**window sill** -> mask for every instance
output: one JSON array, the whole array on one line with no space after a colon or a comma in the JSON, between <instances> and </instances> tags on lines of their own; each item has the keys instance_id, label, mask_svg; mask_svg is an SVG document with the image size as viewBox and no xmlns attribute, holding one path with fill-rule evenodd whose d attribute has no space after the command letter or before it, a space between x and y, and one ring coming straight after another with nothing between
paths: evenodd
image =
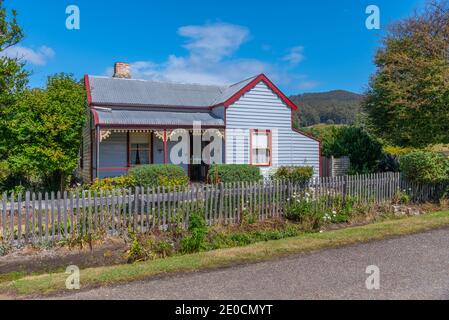
<instances>
[{"instance_id":1,"label":"window sill","mask_svg":"<svg viewBox=\"0 0 449 320\"><path fill-rule=\"evenodd\" d=\"M271 167L271 164L251 164L251 165L259 167Z\"/></svg>"}]
</instances>

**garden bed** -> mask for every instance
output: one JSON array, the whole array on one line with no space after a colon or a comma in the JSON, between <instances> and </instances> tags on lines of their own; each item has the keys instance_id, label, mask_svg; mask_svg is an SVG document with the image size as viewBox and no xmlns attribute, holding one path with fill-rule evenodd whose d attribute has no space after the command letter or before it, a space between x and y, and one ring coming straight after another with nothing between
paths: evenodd
<instances>
[{"instance_id":1,"label":"garden bed","mask_svg":"<svg viewBox=\"0 0 449 320\"><path fill-rule=\"evenodd\" d=\"M413 216L440 210L445 208L435 204L424 204L422 205L387 205L367 208L365 212L354 212L348 221L323 224L316 230L310 230L306 224L290 222L281 218L262 221L246 221L236 225L228 225L204 226L204 236L198 244L197 248L186 247L184 238L192 241L191 231L176 228L166 231L157 231L147 234L135 234L131 233L121 237L113 237L103 234L96 235L93 239L74 239L57 243L51 247L44 244L39 246L30 245L17 249L10 248L10 253L0 258L0 283L3 275L16 272L17 276L29 273L38 273L62 270L71 264L83 268L121 264L140 261L160 259L184 254L197 251L204 251L245 246L259 242L295 237L302 234L328 231L369 224L376 221L396 219L405 216ZM10 274L5 279L11 278Z\"/></svg>"}]
</instances>

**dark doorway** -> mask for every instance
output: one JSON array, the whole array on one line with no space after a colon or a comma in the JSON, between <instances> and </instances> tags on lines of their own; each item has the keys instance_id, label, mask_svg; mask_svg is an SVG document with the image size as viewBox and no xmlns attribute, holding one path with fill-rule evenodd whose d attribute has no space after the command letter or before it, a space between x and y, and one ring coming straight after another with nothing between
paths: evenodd
<instances>
[{"instance_id":1,"label":"dark doorway","mask_svg":"<svg viewBox=\"0 0 449 320\"><path fill-rule=\"evenodd\" d=\"M193 135L194 134L190 133L190 171L189 169L190 175L190 180L193 182L206 182L207 180L207 176L209 168L209 164L208 166L203 160L202 158L201 163L202 164L193 164ZM207 141L201 141L201 151L207 146L209 142Z\"/></svg>"}]
</instances>

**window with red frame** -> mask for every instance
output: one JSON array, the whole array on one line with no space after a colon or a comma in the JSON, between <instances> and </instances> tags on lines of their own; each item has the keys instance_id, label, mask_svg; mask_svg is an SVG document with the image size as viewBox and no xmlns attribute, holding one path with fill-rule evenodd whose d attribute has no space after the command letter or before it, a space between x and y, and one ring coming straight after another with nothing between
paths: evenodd
<instances>
[{"instance_id":1,"label":"window with red frame","mask_svg":"<svg viewBox=\"0 0 449 320\"><path fill-rule=\"evenodd\" d=\"M261 166L271 166L271 160L272 152L271 147L272 138L271 131L267 130L251 130L251 164Z\"/></svg>"}]
</instances>

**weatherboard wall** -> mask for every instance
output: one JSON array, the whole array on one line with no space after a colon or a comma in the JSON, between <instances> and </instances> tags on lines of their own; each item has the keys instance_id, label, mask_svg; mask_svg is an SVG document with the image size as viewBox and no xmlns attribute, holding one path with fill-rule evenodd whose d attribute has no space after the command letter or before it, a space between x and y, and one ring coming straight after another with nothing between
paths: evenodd
<instances>
[{"instance_id":1,"label":"weatherboard wall","mask_svg":"<svg viewBox=\"0 0 449 320\"><path fill-rule=\"evenodd\" d=\"M245 164L250 163L250 129L267 130L271 130L273 135L272 142L272 165L269 167L261 167L263 174L268 175L271 169L281 166L310 166L314 167L315 175L319 176L319 142L293 130L291 120L291 110L264 82L260 82L251 90L246 93L238 100L227 108L226 113L226 163L235 164Z\"/></svg>"}]
</instances>

